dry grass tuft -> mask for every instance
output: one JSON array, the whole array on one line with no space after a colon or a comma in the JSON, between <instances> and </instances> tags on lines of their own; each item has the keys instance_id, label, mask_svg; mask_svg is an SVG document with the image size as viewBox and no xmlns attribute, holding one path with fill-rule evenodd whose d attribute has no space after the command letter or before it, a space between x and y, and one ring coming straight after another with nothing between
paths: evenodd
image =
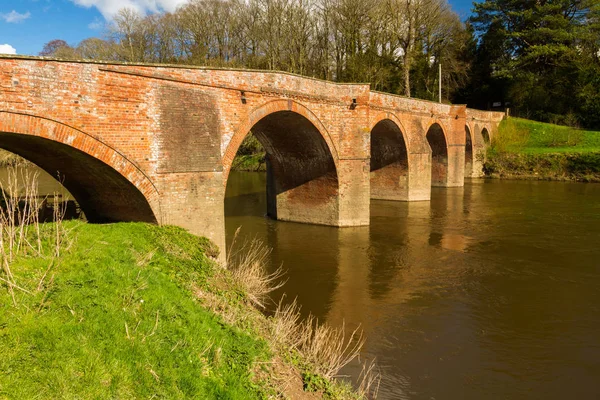
<instances>
[{"instance_id":1,"label":"dry grass tuft","mask_svg":"<svg viewBox=\"0 0 600 400\"><path fill-rule=\"evenodd\" d=\"M240 326L250 324L267 339L276 354L283 355L299 355L302 361L300 368L330 381L337 377L342 368L358 357L365 342L361 328L357 328L348 333L345 326L335 327L319 323L314 316L303 318L296 300L286 304L284 297L280 300L270 318L265 318L258 310L264 311L270 300L270 294L284 285L282 267L272 273L268 272L267 263L271 250L257 239L249 240L233 249L240 230L238 227L227 258L227 267L231 272L231 280L223 279L209 283L218 292L222 289L227 293L234 291L242 292L247 300L258 309L256 315L252 315L233 301L225 298L214 292L195 288L196 295L209 308L220 315L227 323ZM380 379L375 362L363 363L357 391L352 397L365 398L376 398ZM272 376L271 381L278 381L277 376ZM283 394L288 389L280 388ZM276 368L272 373L277 374Z\"/></svg>"},{"instance_id":2,"label":"dry grass tuft","mask_svg":"<svg viewBox=\"0 0 600 400\"><path fill-rule=\"evenodd\" d=\"M325 324L321 324L311 315L303 321L296 300L285 305L282 298L271 320L271 334L273 341L283 349L292 349L298 352L306 362L308 362L312 371L330 380L337 377L341 369L359 356L365 341L362 331L359 326L347 336L344 324L337 328ZM360 398L373 399L377 397L381 377L374 359L369 362L358 360L362 365L362 369L358 379L357 393Z\"/></svg>"},{"instance_id":3,"label":"dry grass tuft","mask_svg":"<svg viewBox=\"0 0 600 400\"><path fill-rule=\"evenodd\" d=\"M284 304L285 296L281 298L281 299L271 319L271 334L275 342L281 346L288 346L297 350L304 340L301 335L302 331L299 327L301 326L300 306L298 305L296 300L288 304Z\"/></svg>"},{"instance_id":4,"label":"dry grass tuft","mask_svg":"<svg viewBox=\"0 0 600 400\"><path fill-rule=\"evenodd\" d=\"M378 369L375 358L368 362L366 361L362 363L362 367L361 372L358 378L358 386L357 391L360 396L367 399L376 399L378 395L379 388L381 380L381 375Z\"/></svg>"},{"instance_id":5,"label":"dry grass tuft","mask_svg":"<svg viewBox=\"0 0 600 400\"><path fill-rule=\"evenodd\" d=\"M238 248L233 252L233 248L240 230L238 227L227 259L227 265L232 274L233 279L241 290L245 293L250 302L261 309L265 310L268 300L270 300L269 294L283 286L285 282L282 278L284 274L282 267L271 273L267 272L266 263L271 251L264 243L257 239L246 241Z\"/></svg>"},{"instance_id":6,"label":"dry grass tuft","mask_svg":"<svg viewBox=\"0 0 600 400\"><path fill-rule=\"evenodd\" d=\"M300 325L302 341L300 348L301 353L315 368L317 373L329 379L336 377L340 370L351 361L358 357L365 341L362 331L358 326L350 335L346 335L345 324L338 328L330 326L326 324L319 324L314 317L310 316Z\"/></svg>"}]
</instances>

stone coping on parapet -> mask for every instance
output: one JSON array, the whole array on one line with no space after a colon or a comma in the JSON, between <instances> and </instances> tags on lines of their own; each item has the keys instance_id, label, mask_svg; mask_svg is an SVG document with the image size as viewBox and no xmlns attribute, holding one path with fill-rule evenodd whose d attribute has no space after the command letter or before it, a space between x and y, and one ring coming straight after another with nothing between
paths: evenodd
<instances>
[{"instance_id":1,"label":"stone coping on parapet","mask_svg":"<svg viewBox=\"0 0 600 400\"><path fill-rule=\"evenodd\" d=\"M371 94L389 96L405 100L409 100L423 102L430 104L439 106L454 107L465 107L469 115L469 111L474 112L478 114L483 113L488 113L491 115L496 115L502 118L498 118L501 120L506 114L505 112L485 110L481 110L467 107L466 103L464 104L444 103L442 102L424 99L409 97L404 95L384 92L374 90L370 90ZM479 119L485 119L483 118L478 118L470 115L466 118Z\"/></svg>"},{"instance_id":2,"label":"stone coping on parapet","mask_svg":"<svg viewBox=\"0 0 600 400\"><path fill-rule=\"evenodd\" d=\"M19 55L14 55L0 54L0 59L12 59L38 61L47 61L67 63L106 65L141 67L170 68L185 69L193 70L220 71L250 72L255 73L280 74L311 80L328 84L343 86L363 86L368 85L370 88L370 83L364 83L354 82L350 83L338 82L307 76L285 71L241 68L205 66L182 64L150 63L134 62L104 61L98 60L76 59L56 58L39 56Z\"/></svg>"},{"instance_id":3,"label":"stone coping on parapet","mask_svg":"<svg viewBox=\"0 0 600 400\"><path fill-rule=\"evenodd\" d=\"M150 63L109 61L82 59L76 59L58 58L38 56L22 55L0 54L0 59L15 60L46 61L68 63L123 66L186 69L190 70L246 72L285 75L338 86L369 86L369 93L379 95L390 96L407 100L417 101L439 106L454 107L466 107L466 105L447 103L442 103L430 100L410 97L404 95L377 91L370 89L370 83L364 83L354 82L350 83L338 82L307 76L285 71L241 68L202 66L183 64ZM478 113L503 114L505 113L499 112L467 108L467 110L473 110Z\"/></svg>"},{"instance_id":4,"label":"stone coping on parapet","mask_svg":"<svg viewBox=\"0 0 600 400\"><path fill-rule=\"evenodd\" d=\"M407 100L412 100L424 102L439 105L451 107L458 107L465 106L466 108L466 104L461 104L445 103L437 101L418 98L411 97L404 95L378 91L374 90L370 90L371 93L378 95L383 95L395 97Z\"/></svg>"}]
</instances>

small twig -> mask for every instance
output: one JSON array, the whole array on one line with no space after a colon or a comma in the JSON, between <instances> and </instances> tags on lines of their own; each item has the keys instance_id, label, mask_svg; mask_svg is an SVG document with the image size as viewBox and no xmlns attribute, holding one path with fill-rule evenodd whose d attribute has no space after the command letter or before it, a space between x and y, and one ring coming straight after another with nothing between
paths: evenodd
<instances>
[{"instance_id":1,"label":"small twig","mask_svg":"<svg viewBox=\"0 0 600 400\"><path fill-rule=\"evenodd\" d=\"M156 330L158 326L159 318L159 310L157 310L156 315L155 324L151 332L142 339L142 343L143 342L148 338L154 335Z\"/></svg>"},{"instance_id":2,"label":"small twig","mask_svg":"<svg viewBox=\"0 0 600 400\"><path fill-rule=\"evenodd\" d=\"M48 267L41 278L38 284L36 291L39 292L42 288L43 282L48 273L52 268L54 264L54 259L52 259L49 266Z\"/></svg>"},{"instance_id":3,"label":"small twig","mask_svg":"<svg viewBox=\"0 0 600 400\"><path fill-rule=\"evenodd\" d=\"M181 341L182 340L178 341L177 342L170 351L171 352L172 352L178 347L181 342Z\"/></svg>"},{"instance_id":4,"label":"small twig","mask_svg":"<svg viewBox=\"0 0 600 400\"><path fill-rule=\"evenodd\" d=\"M49 282L48 287L45 292L43 297L38 308L37 312L39 313L41 310L45 302L47 296L54 280L54 276L56 276L53 274Z\"/></svg>"},{"instance_id":5,"label":"small twig","mask_svg":"<svg viewBox=\"0 0 600 400\"><path fill-rule=\"evenodd\" d=\"M1 277L0 276L0 280L6 283L12 287L13 287L22 291L28 294L33 294L33 293L17 285L16 284Z\"/></svg>"},{"instance_id":6,"label":"small twig","mask_svg":"<svg viewBox=\"0 0 600 400\"><path fill-rule=\"evenodd\" d=\"M160 379L157 373L153 370L151 366L150 365L149 371L152 376L153 376L156 381L156 382L160 382Z\"/></svg>"}]
</instances>

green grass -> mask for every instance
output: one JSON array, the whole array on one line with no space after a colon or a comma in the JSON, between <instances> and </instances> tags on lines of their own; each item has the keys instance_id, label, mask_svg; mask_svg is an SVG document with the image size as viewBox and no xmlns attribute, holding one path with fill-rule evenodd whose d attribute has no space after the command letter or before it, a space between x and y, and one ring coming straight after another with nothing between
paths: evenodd
<instances>
[{"instance_id":1,"label":"green grass","mask_svg":"<svg viewBox=\"0 0 600 400\"><path fill-rule=\"evenodd\" d=\"M570 127L551 124L517 118L510 118L501 122L498 133L492 143L492 151L528 154L569 153L587 153L600 151L600 132L583 130Z\"/></svg>"},{"instance_id":2,"label":"green grass","mask_svg":"<svg viewBox=\"0 0 600 400\"><path fill-rule=\"evenodd\" d=\"M569 180L592 182L600 182L600 132L590 131L517 118L510 118L501 122L497 134L493 139L490 147L487 152L483 171L489 176L532 179Z\"/></svg>"},{"instance_id":3,"label":"green grass","mask_svg":"<svg viewBox=\"0 0 600 400\"><path fill-rule=\"evenodd\" d=\"M195 287L208 291L207 280L219 268L204 255L215 250L206 239L193 236L178 228L136 224L95 225L71 222L64 224L75 238L51 269L38 292L39 280L48 268L49 257L20 256L12 266L16 283L32 293L17 292L17 307L13 306L7 287L0 288L0 398L28 399L37 398L163 398L235 399L260 398L265 395L253 378L253 363L269 358L268 345L250 333L224 323L221 318L201 306L192 293ZM51 230L53 225L43 225L43 229Z\"/></svg>"}]
</instances>

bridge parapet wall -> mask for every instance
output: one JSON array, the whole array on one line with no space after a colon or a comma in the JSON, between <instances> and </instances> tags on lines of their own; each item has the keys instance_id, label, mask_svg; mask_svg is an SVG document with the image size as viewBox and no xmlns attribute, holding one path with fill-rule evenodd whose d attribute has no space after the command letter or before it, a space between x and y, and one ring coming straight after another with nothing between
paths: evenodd
<instances>
[{"instance_id":1,"label":"bridge parapet wall","mask_svg":"<svg viewBox=\"0 0 600 400\"><path fill-rule=\"evenodd\" d=\"M490 141L497 132L499 123L507 116L504 112L487 111L472 109L467 109L467 114L466 123L470 130L472 131L475 138L475 145L479 147L484 147L486 143L482 142L482 133L483 129L487 129Z\"/></svg>"}]
</instances>

